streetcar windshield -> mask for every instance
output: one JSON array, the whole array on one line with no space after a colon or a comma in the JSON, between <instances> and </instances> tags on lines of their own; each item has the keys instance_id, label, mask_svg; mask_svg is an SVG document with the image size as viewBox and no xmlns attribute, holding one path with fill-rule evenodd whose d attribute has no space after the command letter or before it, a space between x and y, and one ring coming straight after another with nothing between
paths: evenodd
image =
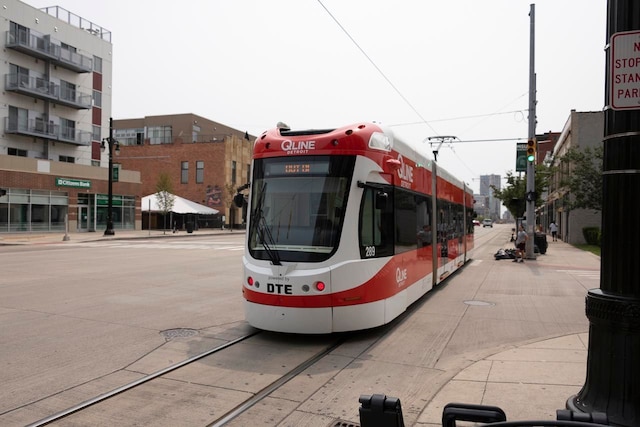
<instances>
[{"instance_id":1,"label":"streetcar windshield","mask_svg":"<svg viewBox=\"0 0 640 427\"><path fill-rule=\"evenodd\" d=\"M249 251L254 258L268 260L277 265L282 261L305 262L318 262L328 259L337 248L340 237L355 158L350 156L300 156L295 157L259 159L254 162L250 216L248 232Z\"/></svg>"}]
</instances>

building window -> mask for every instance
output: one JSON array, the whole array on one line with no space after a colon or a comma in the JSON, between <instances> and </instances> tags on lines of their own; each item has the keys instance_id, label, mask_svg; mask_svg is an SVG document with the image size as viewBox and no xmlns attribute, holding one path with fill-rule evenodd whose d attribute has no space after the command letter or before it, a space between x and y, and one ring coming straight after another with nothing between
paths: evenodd
<instances>
[{"instance_id":1,"label":"building window","mask_svg":"<svg viewBox=\"0 0 640 427\"><path fill-rule=\"evenodd\" d=\"M93 125L92 128L92 140L97 141L101 141L101 127L99 126Z\"/></svg>"},{"instance_id":2,"label":"building window","mask_svg":"<svg viewBox=\"0 0 640 427\"><path fill-rule=\"evenodd\" d=\"M14 64L10 64L10 71L9 80L13 85L18 86L25 88L29 88L30 84L29 69ZM41 78L37 80L42 80Z\"/></svg>"},{"instance_id":3,"label":"building window","mask_svg":"<svg viewBox=\"0 0 640 427\"><path fill-rule=\"evenodd\" d=\"M10 31L9 36L11 42L29 46L30 44L30 29L26 27L12 21L10 24Z\"/></svg>"},{"instance_id":4,"label":"building window","mask_svg":"<svg viewBox=\"0 0 640 427\"><path fill-rule=\"evenodd\" d=\"M94 56L93 63L93 70L98 73L102 73L102 58L100 57Z\"/></svg>"},{"instance_id":5,"label":"building window","mask_svg":"<svg viewBox=\"0 0 640 427\"><path fill-rule=\"evenodd\" d=\"M196 183L200 184L204 182L204 161L197 161L196 164Z\"/></svg>"},{"instance_id":6,"label":"building window","mask_svg":"<svg viewBox=\"0 0 640 427\"><path fill-rule=\"evenodd\" d=\"M172 142L172 126L156 126L154 127L148 127L147 132L150 144L168 144Z\"/></svg>"},{"instance_id":7,"label":"building window","mask_svg":"<svg viewBox=\"0 0 640 427\"><path fill-rule=\"evenodd\" d=\"M236 184L236 180L237 166L236 161L232 161L231 170L231 182L232 184Z\"/></svg>"},{"instance_id":8,"label":"building window","mask_svg":"<svg viewBox=\"0 0 640 427\"><path fill-rule=\"evenodd\" d=\"M76 85L72 83L64 81L65 80L60 80L60 98L64 100L75 102L76 100Z\"/></svg>"},{"instance_id":9,"label":"building window","mask_svg":"<svg viewBox=\"0 0 640 427\"><path fill-rule=\"evenodd\" d=\"M59 161L62 162L71 163L75 163L75 158L71 156L59 155Z\"/></svg>"},{"instance_id":10,"label":"building window","mask_svg":"<svg viewBox=\"0 0 640 427\"><path fill-rule=\"evenodd\" d=\"M121 145L129 146L136 145L143 145L144 141L144 128L136 128L134 129L114 129L114 138L119 141Z\"/></svg>"},{"instance_id":11,"label":"building window","mask_svg":"<svg viewBox=\"0 0 640 427\"><path fill-rule=\"evenodd\" d=\"M188 161L184 161L182 162L181 163L181 183L183 184L187 184L188 182L188 173L189 165Z\"/></svg>"},{"instance_id":12,"label":"building window","mask_svg":"<svg viewBox=\"0 0 640 427\"><path fill-rule=\"evenodd\" d=\"M23 131L30 130L29 123L28 110L12 106L9 106L9 119L7 125L7 129L13 131Z\"/></svg>"},{"instance_id":13,"label":"building window","mask_svg":"<svg viewBox=\"0 0 640 427\"><path fill-rule=\"evenodd\" d=\"M94 90L93 93L93 103L95 107L102 107L102 96L101 92Z\"/></svg>"},{"instance_id":14,"label":"building window","mask_svg":"<svg viewBox=\"0 0 640 427\"><path fill-rule=\"evenodd\" d=\"M60 136L62 139L70 141L76 141L76 136L75 121L63 118L60 118L60 130L61 128Z\"/></svg>"},{"instance_id":15,"label":"building window","mask_svg":"<svg viewBox=\"0 0 640 427\"><path fill-rule=\"evenodd\" d=\"M251 180L251 175L250 164L247 164L246 167L246 183L249 183Z\"/></svg>"},{"instance_id":16,"label":"building window","mask_svg":"<svg viewBox=\"0 0 640 427\"><path fill-rule=\"evenodd\" d=\"M16 148L8 147L7 151L8 155L23 157L27 157L27 150L18 149Z\"/></svg>"}]
</instances>

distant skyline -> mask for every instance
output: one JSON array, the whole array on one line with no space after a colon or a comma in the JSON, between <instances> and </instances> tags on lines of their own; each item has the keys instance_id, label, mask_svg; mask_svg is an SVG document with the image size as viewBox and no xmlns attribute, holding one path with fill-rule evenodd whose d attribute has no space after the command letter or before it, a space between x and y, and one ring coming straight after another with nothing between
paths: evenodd
<instances>
[{"instance_id":1,"label":"distant skyline","mask_svg":"<svg viewBox=\"0 0 640 427\"><path fill-rule=\"evenodd\" d=\"M443 2L406 0L396 2L320 0L188 0L179 4L163 0L110 1L62 0L26 0L34 8L57 5L113 32L113 115L116 120L151 115L193 113L257 136L281 120L296 129L336 127L359 121L378 121L409 142L429 145L429 136L454 135L461 141L441 146L437 163L479 192L479 176L515 171L516 143L527 138L529 65L530 1L504 0ZM604 103L606 0L542 0L535 2L535 67L537 78L537 133L560 132L572 111L601 111Z\"/></svg>"}]
</instances>

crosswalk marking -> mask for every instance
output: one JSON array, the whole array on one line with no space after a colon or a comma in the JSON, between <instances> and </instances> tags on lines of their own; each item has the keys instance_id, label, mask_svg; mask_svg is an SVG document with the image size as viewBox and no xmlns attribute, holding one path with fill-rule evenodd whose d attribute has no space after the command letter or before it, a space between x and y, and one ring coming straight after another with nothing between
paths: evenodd
<instances>
[{"instance_id":1,"label":"crosswalk marking","mask_svg":"<svg viewBox=\"0 0 640 427\"><path fill-rule=\"evenodd\" d=\"M235 251L241 251L245 249L243 245L212 243L188 243L184 242L160 243L156 243L144 242L146 243L127 241L120 241L118 242L67 242L63 244L66 247L98 247L124 249L161 249L184 250L212 250Z\"/></svg>"}]
</instances>

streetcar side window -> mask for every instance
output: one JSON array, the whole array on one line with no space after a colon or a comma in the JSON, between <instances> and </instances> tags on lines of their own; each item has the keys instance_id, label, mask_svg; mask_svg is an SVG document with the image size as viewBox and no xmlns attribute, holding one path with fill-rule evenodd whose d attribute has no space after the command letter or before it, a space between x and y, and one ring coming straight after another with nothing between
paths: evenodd
<instances>
[{"instance_id":1,"label":"streetcar side window","mask_svg":"<svg viewBox=\"0 0 640 427\"><path fill-rule=\"evenodd\" d=\"M431 234L431 200L429 196L425 196L402 189L395 189L395 213L396 231L395 252L396 254L416 249L416 247L422 247L432 245Z\"/></svg>"},{"instance_id":2,"label":"streetcar side window","mask_svg":"<svg viewBox=\"0 0 640 427\"><path fill-rule=\"evenodd\" d=\"M416 242L418 230L416 228L417 219L416 202L413 194L405 190L399 189L395 189L395 224L396 228L395 239L395 253L397 254L416 249Z\"/></svg>"},{"instance_id":3,"label":"streetcar side window","mask_svg":"<svg viewBox=\"0 0 640 427\"><path fill-rule=\"evenodd\" d=\"M393 203L390 192L377 188L365 187L363 194L359 225L360 254L362 258L369 258L393 255L393 242L394 238L393 223Z\"/></svg>"}]
</instances>

